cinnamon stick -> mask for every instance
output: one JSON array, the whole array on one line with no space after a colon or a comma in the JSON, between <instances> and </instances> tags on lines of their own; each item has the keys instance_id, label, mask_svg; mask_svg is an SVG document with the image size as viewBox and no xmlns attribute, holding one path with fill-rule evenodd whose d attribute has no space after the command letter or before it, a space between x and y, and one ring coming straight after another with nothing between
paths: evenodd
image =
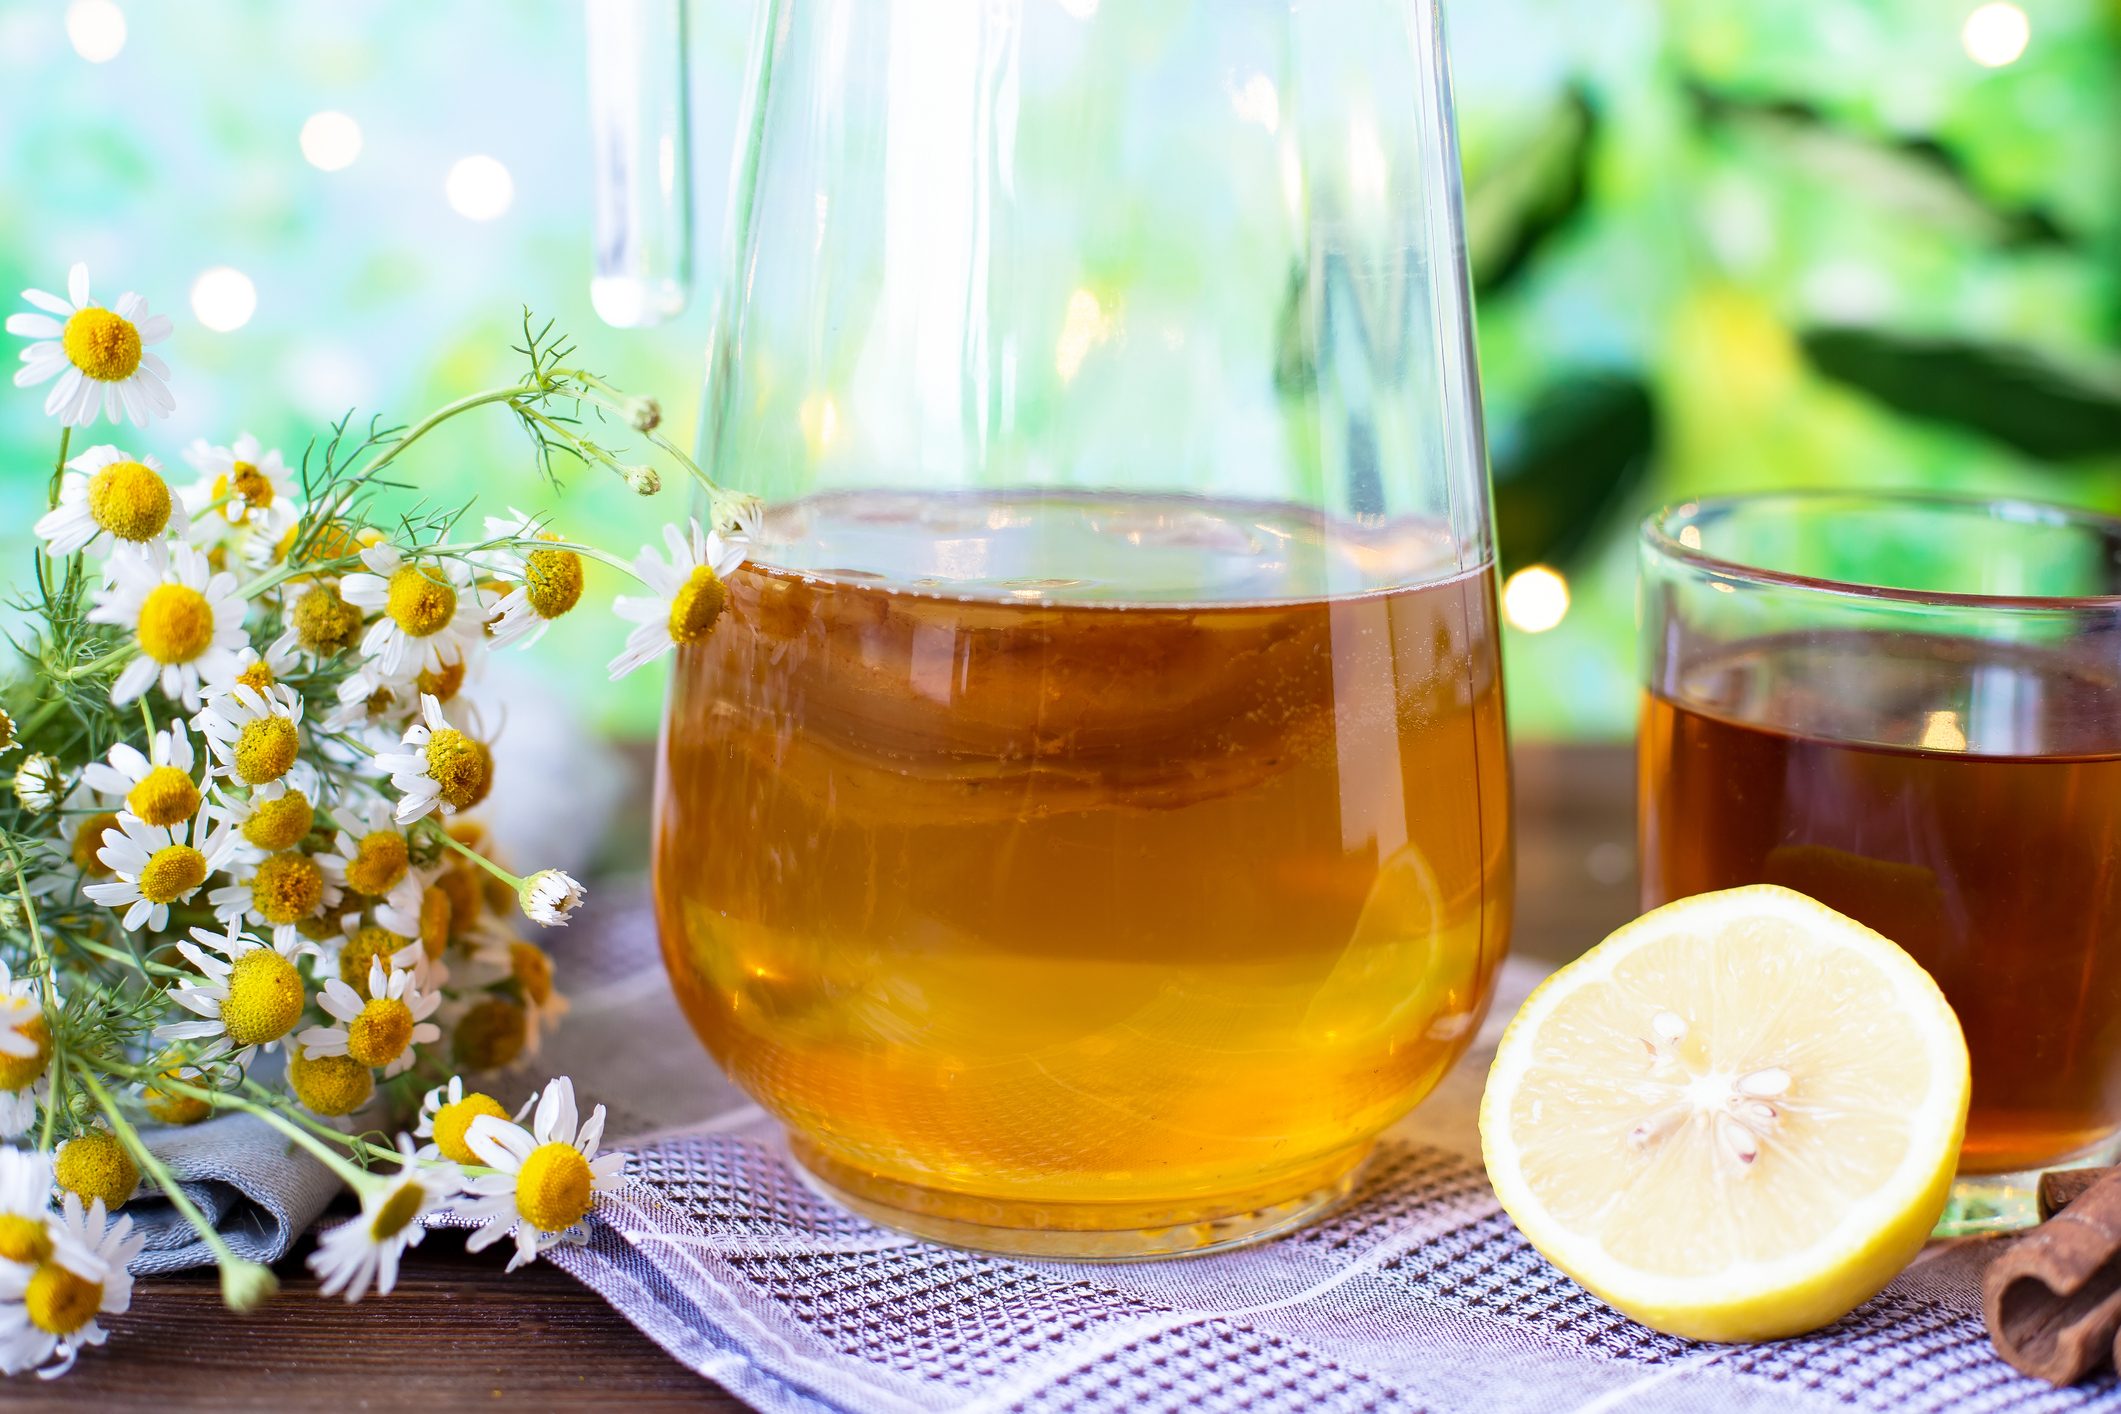
<instances>
[{"instance_id":1,"label":"cinnamon stick","mask_svg":"<svg viewBox=\"0 0 2121 1414\"><path fill-rule=\"evenodd\" d=\"M2048 1170L2041 1175L2038 1183L2037 1200L2039 1218L2043 1223L2075 1200L2113 1169L2105 1167Z\"/></svg>"},{"instance_id":2,"label":"cinnamon stick","mask_svg":"<svg viewBox=\"0 0 2121 1414\"><path fill-rule=\"evenodd\" d=\"M1997 1353L2020 1371L2060 1386L2074 1383L2103 1362L2121 1357L2116 1338L2121 1335L2121 1169L2102 1169L2081 1182L2073 1176L2043 1175L2040 1197L2042 1212L2054 1214L1992 1261L1983 1280L1984 1316ZM2051 1200L2067 1204L2052 1211Z\"/></svg>"}]
</instances>

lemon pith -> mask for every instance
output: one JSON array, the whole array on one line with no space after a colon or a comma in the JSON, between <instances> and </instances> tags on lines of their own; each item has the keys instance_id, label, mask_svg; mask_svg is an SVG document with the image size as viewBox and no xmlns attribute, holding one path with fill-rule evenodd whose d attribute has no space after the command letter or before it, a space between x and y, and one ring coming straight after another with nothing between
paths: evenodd
<instances>
[{"instance_id":1,"label":"lemon pith","mask_svg":"<svg viewBox=\"0 0 2121 1414\"><path fill-rule=\"evenodd\" d=\"M1829 1323L1884 1287L1921 1248L1948 1197L1971 1091L1965 1046L1957 1021L1932 979L1899 948L1870 930L1791 890L1759 885L1680 901L1644 915L1550 978L1525 1003L1500 1043L1480 1109L1483 1153L1500 1202L1530 1242L1579 1283L1634 1319L1672 1334L1708 1340L1756 1340L1792 1335Z\"/></svg>"}]
</instances>

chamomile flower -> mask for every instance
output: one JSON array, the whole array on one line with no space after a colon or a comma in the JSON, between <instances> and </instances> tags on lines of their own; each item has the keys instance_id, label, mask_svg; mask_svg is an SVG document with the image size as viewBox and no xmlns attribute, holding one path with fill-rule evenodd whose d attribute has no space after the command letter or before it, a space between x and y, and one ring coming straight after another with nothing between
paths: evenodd
<instances>
[{"instance_id":1,"label":"chamomile flower","mask_svg":"<svg viewBox=\"0 0 2121 1414\"><path fill-rule=\"evenodd\" d=\"M533 874L523 882L517 898L522 912L533 921L548 927L565 927L573 913L586 898L586 889L564 870L548 869Z\"/></svg>"},{"instance_id":2,"label":"chamomile flower","mask_svg":"<svg viewBox=\"0 0 2121 1414\"><path fill-rule=\"evenodd\" d=\"M323 663L351 647L360 636L364 617L359 607L345 601L336 583L320 580L310 583L294 601L287 615L287 628L269 649L269 657L291 657L298 649L314 662Z\"/></svg>"},{"instance_id":3,"label":"chamomile flower","mask_svg":"<svg viewBox=\"0 0 2121 1414\"><path fill-rule=\"evenodd\" d=\"M14 719L4 708L0 708L0 756L10 752L20 744Z\"/></svg>"},{"instance_id":4,"label":"chamomile flower","mask_svg":"<svg viewBox=\"0 0 2121 1414\"><path fill-rule=\"evenodd\" d=\"M21 352L23 367L15 373L15 386L28 387L58 377L43 410L70 426L88 426L102 413L115 423L125 416L144 427L151 416L167 416L174 409L165 362L145 348L167 338L173 326L168 315L151 315L146 300L129 291L110 309L92 302L87 265L76 263L70 268L66 298L39 290L25 290L22 297L42 313L17 312L6 319L7 332L37 340Z\"/></svg>"},{"instance_id":5,"label":"chamomile flower","mask_svg":"<svg viewBox=\"0 0 2121 1414\"><path fill-rule=\"evenodd\" d=\"M541 1047L543 1030L556 1025L568 1012L572 1003L554 986L554 969L549 955L536 945L495 930L481 936L473 952L474 959L500 978L512 979L520 996L525 1017L524 1052L535 1056Z\"/></svg>"},{"instance_id":6,"label":"chamomile flower","mask_svg":"<svg viewBox=\"0 0 2121 1414\"><path fill-rule=\"evenodd\" d=\"M51 1055L51 1036L34 979L14 977L4 961L0 961L0 1136L11 1137L27 1130L35 1119L37 1107L47 1086L45 1078Z\"/></svg>"},{"instance_id":7,"label":"chamomile flower","mask_svg":"<svg viewBox=\"0 0 2121 1414\"><path fill-rule=\"evenodd\" d=\"M323 1233L307 1263L320 1279L320 1293L328 1297L343 1293L349 1302L359 1301L372 1283L379 1295L392 1291L403 1250L420 1242L425 1235L424 1217L460 1191L461 1177L453 1167L418 1163L410 1137L401 1134L397 1142L402 1161L397 1175L364 1186L360 1215Z\"/></svg>"},{"instance_id":8,"label":"chamomile flower","mask_svg":"<svg viewBox=\"0 0 2121 1414\"><path fill-rule=\"evenodd\" d=\"M338 819L355 827L338 829L334 841L336 852L317 855L318 862L334 882L358 895L387 902L399 915L412 914L416 919L426 881L412 865L410 844L405 834L393 826L391 805L382 799L370 799L357 806L339 808ZM417 926L405 936L417 936Z\"/></svg>"},{"instance_id":9,"label":"chamomile flower","mask_svg":"<svg viewBox=\"0 0 2121 1414\"><path fill-rule=\"evenodd\" d=\"M653 592L646 596L621 596L613 603L616 614L638 625L630 634L624 650L610 664L610 677L619 678L683 645L703 640L727 605L728 591L723 579L743 563L746 551L743 539L702 530L697 520L690 522L689 535L670 525L664 531L670 559L659 557L653 547L645 547L634 561L635 572Z\"/></svg>"},{"instance_id":10,"label":"chamomile flower","mask_svg":"<svg viewBox=\"0 0 2121 1414\"><path fill-rule=\"evenodd\" d=\"M476 1165L482 1162L468 1145L468 1132L473 1121L482 1115L519 1124L538 1100L535 1091L512 1116L493 1096L475 1091L466 1093L462 1076L452 1076L447 1085L431 1088L423 1097L414 1136L431 1141L419 1148L418 1156L427 1160L445 1159L455 1164Z\"/></svg>"},{"instance_id":11,"label":"chamomile flower","mask_svg":"<svg viewBox=\"0 0 2121 1414\"><path fill-rule=\"evenodd\" d=\"M128 930L162 931L167 925L170 905L191 900L210 874L227 863L235 841L226 822L214 823L204 807L192 817L189 828L155 828L127 812L119 816L120 833L114 840L107 832L97 859L112 871L113 879L86 886L84 891L92 901L111 908L125 908L120 925Z\"/></svg>"},{"instance_id":12,"label":"chamomile flower","mask_svg":"<svg viewBox=\"0 0 2121 1414\"><path fill-rule=\"evenodd\" d=\"M246 607L232 574L213 573L194 546L173 545L166 570L127 556L110 561L113 586L94 592L89 621L120 626L132 633L140 652L119 674L110 691L113 704L129 704L159 679L164 695L197 709L202 680L233 671L235 652L246 642L243 624Z\"/></svg>"},{"instance_id":13,"label":"chamomile flower","mask_svg":"<svg viewBox=\"0 0 2121 1414\"><path fill-rule=\"evenodd\" d=\"M369 572L346 575L339 590L346 603L378 613L361 643L361 653L374 660L387 678L401 679L423 669L438 672L482 646L486 611L460 562L444 560L416 564L387 542L364 549L359 556Z\"/></svg>"},{"instance_id":14,"label":"chamomile flower","mask_svg":"<svg viewBox=\"0 0 2121 1414\"><path fill-rule=\"evenodd\" d=\"M265 856L293 848L307 837L315 822L314 794L316 787L314 767L298 762L296 768L279 780L250 789L217 787L212 804L219 817L235 828L248 863L252 865Z\"/></svg>"},{"instance_id":15,"label":"chamomile flower","mask_svg":"<svg viewBox=\"0 0 2121 1414\"><path fill-rule=\"evenodd\" d=\"M291 473L278 449L263 449L257 437L247 432L238 436L232 446L216 446L197 439L186 451L185 458L201 475L201 480L185 491L197 514L214 514L227 524L248 526L269 537L276 537L293 524L300 510Z\"/></svg>"},{"instance_id":16,"label":"chamomile flower","mask_svg":"<svg viewBox=\"0 0 2121 1414\"><path fill-rule=\"evenodd\" d=\"M484 799L492 784L492 755L484 742L450 725L435 696L422 694L421 718L406 731L401 744L408 750L376 754L375 767L390 774L392 787L402 794L394 815L401 824L416 820L438 809L446 814L472 808Z\"/></svg>"},{"instance_id":17,"label":"chamomile flower","mask_svg":"<svg viewBox=\"0 0 2121 1414\"><path fill-rule=\"evenodd\" d=\"M68 789L60 763L48 754L32 753L24 758L12 777L12 789L22 809L36 814L54 808Z\"/></svg>"},{"instance_id":18,"label":"chamomile flower","mask_svg":"<svg viewBox=\"0 0 2121 1414\"><path fill-rule=\"evenodd\" d=\"M555 545L538 546L534 542L560 540L537 519L512 509L509 517L486 517L488 538L508 538L518 542L488 554L485 567L514 587L495 605L489 633L492 647L527 646L542 637L553 621L575 608L585 587L581 554Z\"/></svg>"},{"instance_id":19,"label":"chamomile flower","mask_svg":"<svg viewBox=\"0 0 2121 1414\"><path fill-rule=\"evenodd\" d=\"M303 698L292 688L280 684L260 689L238 682L227 692L208 698L194 720L218 765L218 773L253 787L280 780L295 766L300 751Z\"/></svg>"},{"instance_id":20,"label":"chamomile flower","mask_svg":"<svg viewBox=\"0 0 2121 1414\"><path fill-rule=\"evenodd\" d=\"M231 882L209 892L208 902L224 925L240 919L272 928L275 948L290 949L301 936L302 925L332 916L340 901L341 889L331 882L316 859L297 848L288 848L251 861L239 857L229 861L228 875Z\"/></svg>"},{"instance_id":21,"label":"chamomile flower","mask_svg":"<svg viewBox=\"0 0 2121 1414\"><path fill-rule=\"evenodd\" d=\"M80 1351L107 1339L95 1317L124 1312L129 1308L132 1280L128 1267L146 1245L146 1234L135 1234L129 1214L111 1221L100 1198L84 1210L79 1195L67 1193L60 1213L49 1220L50 1254L34 1266L0 1262L0 1373L11 1374L34 1368L44 1377L58 1377L71 1368Z\"/></svg>"},{"instance_id":22,"label":"chamomile flower","mask_svg":"<svg viewBox=\"0 0 2121 1414\"><path fill-rule=\"evenodd\" d=\"M197 760L190 735L182 721L153 733L147 755L122 740L112 746L105 761L90 762L82 772L83 785L107 800L120 800L131 814L149 826L167 828L176 826L198 813L202 794L192 774Z\"/></svg>"},{"instance_id":23,"label":"chamomile flower","mask_svg":"<svg viewBox=\"0 0 2121 1414\"><path fill-rule=\"evenodd\" d=\"M421 885L416 907L401 909L387 899L375 906L376 923L397 935L418 940L429 960L440 960L453 931L454 907L450 894L440 883L441 869L428 869L414 873Z\"/></svg>"},{"instance_id":24,"label":"chamomile flower","mask_svg":"<svg viewBox=\"0 0 2121 1414\"><path fill-rule=\"evenodd\" d=\"M205 696L209 698L230 693L238 686L247 686L261 693L277 685L282 677L297 665L294 654L284 643L284 639L268 646L262 656L255 647L246 645L235 654L231 670L206 679L203 690Z\"/></svg>"},{"instance_id":25,"label":"chamomile flower","mask_svg":"<svg viewBox=\"0 0 2121 1414\"><path fill-rule=\"evenodd\" d=\"M50 1153L0 1146L0 1262L26 1264L32 1268L52 1256L52 1243L48 1225L53 1187L53 1161Z\"/></svg>"},{"instance_id":26,"label":"chamomile flower","mask_svg":"<svg viewBox=\"0 0 2121 1414\"><path fill-rule=\"evenodd\" d=\"M296 938L291 944L268 946L243 931L237 919L222 934L198 927L190 930L191 941L178 942L178 950L196 971L169 991L170 998L202 1020L165 1023L154 1030L156 1040L205 1040L209 1043L191 1057L201 1062L227 1053L235 1063L247 1065L258 1051L274 1052L301 1020L307 992L295 962L300 956L319 952L315 945Z\"/></svg>"},{"instance_id":27,"label":"chamomile flower","mask_svg":"<svg viewBox=\"0 0 2121 1414\"><path fill-rule=\"evenodd\" d=\"M428 1019L441 1004L441 994L422 990L412 969L386 969L382 958L371 961L366 998L340 978L331 978L316 996L317 1003L339 1025L307 1028L297 1039L308 1057L348 1056L363 1065L381 1070L386 1079L403 1072L414 1063L414 1047L440 1039L440 1028Z\"/></svg>"},{"instance_id":28,"label":"chamomile flower","mask_svg":"<svg viewBox=\"0 0 2121 1414\"><path fill-rule=\"evenodd\" d=\"M620 1186L627 1156L616 1153L597 1156L606 1114L601 1104L579 1128L571 1079L556 1077L543 1091L530 1129L487 1114L473 1118L466 1142L479 1161L497 1172L467 1181L466 1191L476 1199L458 1209L462 1216L480 1225L467 1243L467 1250L479 1251L512 1234L517 1251L507 1266L512 1271L557 1243L587 1240L580 1223L593 1209L596 1197Z\"/></svg>"},{"instance_id":29,"label":"chamomile flower","mask_svg":"<svg viewBox=\"0 0 2121 1414\"><path fill-rule=\"evenodd\" d=\"M159 462L150 456L133 457L113 445L94 446L66 463L58 504L35 522L33 529L54 558L109 545L158 563L167 553L166 533L184 535L190 519L182 500L171 491Z\"/></svg>"}]
</instances>

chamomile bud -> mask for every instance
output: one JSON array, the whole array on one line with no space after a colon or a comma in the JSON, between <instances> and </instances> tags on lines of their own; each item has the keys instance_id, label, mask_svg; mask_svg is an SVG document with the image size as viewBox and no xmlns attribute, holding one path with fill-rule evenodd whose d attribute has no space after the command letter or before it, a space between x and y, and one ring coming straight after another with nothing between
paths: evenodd
<instances>
[{"instance_id":1,"label":"chamomile bud","mask_svg":"<svg viewBox=\"0 0 2121 1414\"><path fill-rule=\"evenodd\" d=\"M586 892L580 883L563 870L547 869L534 874L523 882L518 897L522 910L531 920L548 927L565 927L573 911L585 900Z\"/></svg>"}]
</instances>

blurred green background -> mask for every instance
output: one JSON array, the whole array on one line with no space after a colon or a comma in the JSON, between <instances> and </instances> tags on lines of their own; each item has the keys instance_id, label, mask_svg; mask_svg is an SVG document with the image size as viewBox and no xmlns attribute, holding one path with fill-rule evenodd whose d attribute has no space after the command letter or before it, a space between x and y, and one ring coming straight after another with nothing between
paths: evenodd
<instances>
[{"instance_id":1,"label":"blurred green background","mask_svg":"<svg viewBox=\"0 0 2121 1414\"><path fill-rule=\"evenodd\" d=\"M1781 485L1918 485L2016 494L2121 509L2121 0L1818 0L1776 5L1738 0L1462 0L1447 7L1454 49L1504 570L1514 575L1508 653L1513 724L1527 736L1622 737L1633 727L1633 521L1654 504L1700 493ZM521 305L557 319L619 384L658 395L681 438L694 426L705 333L703 308L658 331L609 331L592 316L582 6L560 0L379 0L335 6L204 0L0 0L0 288L62 288L69 261L88 261L101 301L135 288L172 316L177 417L136 438L129 427L96 435L173 463L194 436L225 443L246 428L290 454L349 406L402 418L513 375ZM556 497L533 475L518 435L497 420L437 436L417 465L435 495L558 511L569 533L629 552L682 507L670 496L642 502L586 471ZM692 6L698 218L713 249L750 17L742 0L700 0ZM598 613L567 619L538 653L613 731L651 731L661 695L653 673L610 689L601 676L623 626ZM37 391L0 399L0 521L9 548L24 549L55 439Z\"/></svg>"}]
</instances>

